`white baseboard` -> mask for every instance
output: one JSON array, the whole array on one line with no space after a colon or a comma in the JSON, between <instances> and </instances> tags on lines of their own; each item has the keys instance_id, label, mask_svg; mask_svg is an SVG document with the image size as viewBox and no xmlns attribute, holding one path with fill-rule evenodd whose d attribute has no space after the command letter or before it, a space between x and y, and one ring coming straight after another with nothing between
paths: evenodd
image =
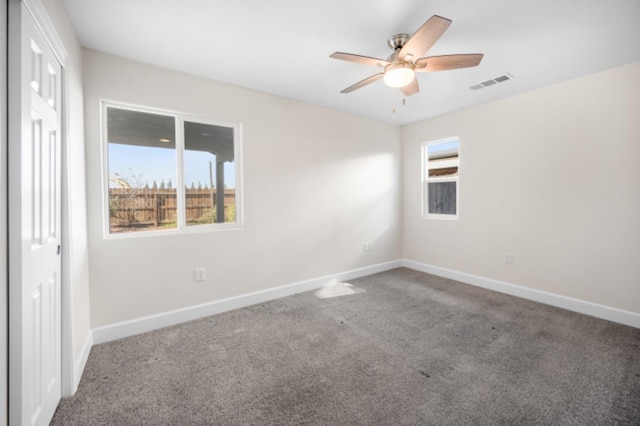
<instances>
[{"instance_id":1,"label":"white baseboard","mask_svg":"<svg viewBox=\"0 0 640 426\"><path fill-rule=\"evenodd\" d=\"M89 356L93 343L92 333L90 330L84 341L80 352L76 359L75 355L69 355L68 365L70 365L68 373L64 373L65 369L63 367L63 373L65 376L62 381L62 392L61 396L65 398L73 396L77 390Z\"/></svg>"},{"instance_id":2,"label":"white baseboard","mask_svg":"<svg viewBox=\"0 0 640 426\"><path fill-rule=\"evenodd\" d=\"M388 262L303 281L207 303L113 324L92 329L93 344L99 344L161 328L182 323L268 301L319 288L334 281L345 281L393 269L402 266L400 260Z\"/></svg>"},{"instance_id":3,"label":"white baseboard","mask_svg":"<svg viewBox=\"0 0 640 426\"><path fill-rule=\"evenodd\" d=\"M403 267L451 279L479 287L561 308L633 327L640 328L640 314L633 312L598 304L531 288L470 274L406 259L399 261Z\"/></svg>"},{"instance_id":4,"label":"white baseboard","mask_svg":"<svg viewBox=\"0 0 640 426\"><path fill-rule=\"evenodd\" d=\"M88 360L89 355L92 347L94 343L93 340L93 334L90 330L84 342L78 358L75 363L74 368L74 394L78 387L83 373Z\"/></svg>"},{"instance_id":5,"label":"white baseboard","mask_svg":"<svg viewBox=\"0 0 640 426\"><path fill-rule=\"evenodd\" d=\"M100 327L94 329L83 345L82 355L75 366L75 375L78 381L87 359L92 345L106 342L186 322L307 291L316 289L335 281L345 281L393 269L399 267L404 267L452 279L468 284L592 316L638 328L640 328L640 314L509 283L414 261L407 259L401 259L294 283L198 305Z\"/></svg>"}]
</instances>

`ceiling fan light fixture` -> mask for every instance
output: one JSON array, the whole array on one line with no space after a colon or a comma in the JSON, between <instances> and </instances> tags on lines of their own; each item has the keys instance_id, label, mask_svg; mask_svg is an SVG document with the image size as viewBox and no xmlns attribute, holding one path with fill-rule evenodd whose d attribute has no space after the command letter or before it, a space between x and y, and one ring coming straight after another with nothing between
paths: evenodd
<instances>
[{"instance_id":1,"label":"ceiling fan light fixture","mask_svg":"<svg viewBox=\"0 0 640 426\"><path fill-rule=\"evenodd\" d=\"M384 81L387 86L394 88L400 88L405 86L412 82L415 77L415 73L411 64L407 62L397 63L388 65L385 70L384 77Z\"/></svg>"},{"instance_id":2,"label":"ceiling fan light fixture","mask_svg":"<svg viewBox=\"0 0 640 426\"><path fill-rule=\"evenodd\" d=\"M434 14L411 36L405 33L396 34L387 40L387 44L394 52L385 60L373 57L341 52L335 52L329 57L371 66L385 67L384 72L378 72L342 90L341 93L349 93L382 79L388 87L400 89L404 96L410 96L419 92L420 88L415 73L450 70L477 66L483 58L483 54L462 54L431 56L422 57L444 33L452 22L451 20Z\"/></svg>"}]
</instances>

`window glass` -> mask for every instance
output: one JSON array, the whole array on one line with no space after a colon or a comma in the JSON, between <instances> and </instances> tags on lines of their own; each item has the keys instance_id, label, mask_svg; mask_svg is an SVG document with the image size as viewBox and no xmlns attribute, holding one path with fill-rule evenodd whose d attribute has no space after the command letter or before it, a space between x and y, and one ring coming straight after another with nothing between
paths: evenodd
<instances>
[{"instance_id":1,"label":"window glass","mask_svg":"<svg viewBox=\"0 0 640 426\"><path fill-rule=\"evenodd\" d=\"M424 144L423 149L424 166L423 175L423 201L424 209L423 213L425 216L455 218L458 213L458 189L459 167L459 140L455 138Z\"/></svg>"},{"instance_id":2,"label":"window glass","mask_svg":"<svg viewBox=\"0 0 640 426\"><path fill-rule=\"evenodd\" d=\"M110 107L107 108L108 184L109 227L110 233L145 231L157 229L171 229L177 227L177 201L175 185L176 180L176 164L175 117Z\"/></svg>"},{"instance_id":3,"label":"window glass","mask_svg":"<svg viewBox=\"0 0 640 426\"><path fill-rule=\"evenodd\" d=\"M184 138L185 142L184 161L185 189L186 219L187 225L192 225L218 223L232 223L236 222L235 192L234 132L232 128L195 122L185 121L184 126Z\"/></svg>"},{"instance_id":4,"label":"window glass","mask_svg":"<svg viewBox=\"0 0 640 426\"><path fill-rule=\"evenodd\" d=\"M237 168L238 146L238 125L213 124L204 120L184 119L178 114L163 114L133 108L104 104L105 125L108 218L106 228L108 234L122 234L135 232L209 228L238 225L239 209L237 199L239 187Z\"/></svg>"}]
</instances>

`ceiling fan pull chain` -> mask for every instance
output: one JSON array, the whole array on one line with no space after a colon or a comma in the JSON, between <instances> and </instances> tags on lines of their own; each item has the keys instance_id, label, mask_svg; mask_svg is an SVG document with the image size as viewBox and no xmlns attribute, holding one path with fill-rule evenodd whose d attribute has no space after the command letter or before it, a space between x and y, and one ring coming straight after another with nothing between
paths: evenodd
<instances>
[{"instance_id":1,"label":"ceiling fan pull chain","mask_svg":"<svg viewBox=\"0 0 640 426\"><path fill-rule=\"evenodd\" d=\"M396 110L395 106L396 90L394 89L392 89L392 113L395 114Z\"/></svg>"}]
</instances>

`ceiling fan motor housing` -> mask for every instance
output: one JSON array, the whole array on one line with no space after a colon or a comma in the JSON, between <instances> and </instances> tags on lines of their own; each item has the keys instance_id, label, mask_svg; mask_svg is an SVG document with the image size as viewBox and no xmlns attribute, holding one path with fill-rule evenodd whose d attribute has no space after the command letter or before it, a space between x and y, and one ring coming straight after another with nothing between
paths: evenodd
<instances>
[{"instance_id":1,"label":"ceiling fan motor housing","mask_svg":"<svg viewBox=\"0 0 640 426\"><path fill-rule=\"evenodd\" d=\"M401 33L391 36L387 41L387 43L390 48L397 52L400 51L409 38L409 35L405 33Z\"/></svg>"}]
</instances>

